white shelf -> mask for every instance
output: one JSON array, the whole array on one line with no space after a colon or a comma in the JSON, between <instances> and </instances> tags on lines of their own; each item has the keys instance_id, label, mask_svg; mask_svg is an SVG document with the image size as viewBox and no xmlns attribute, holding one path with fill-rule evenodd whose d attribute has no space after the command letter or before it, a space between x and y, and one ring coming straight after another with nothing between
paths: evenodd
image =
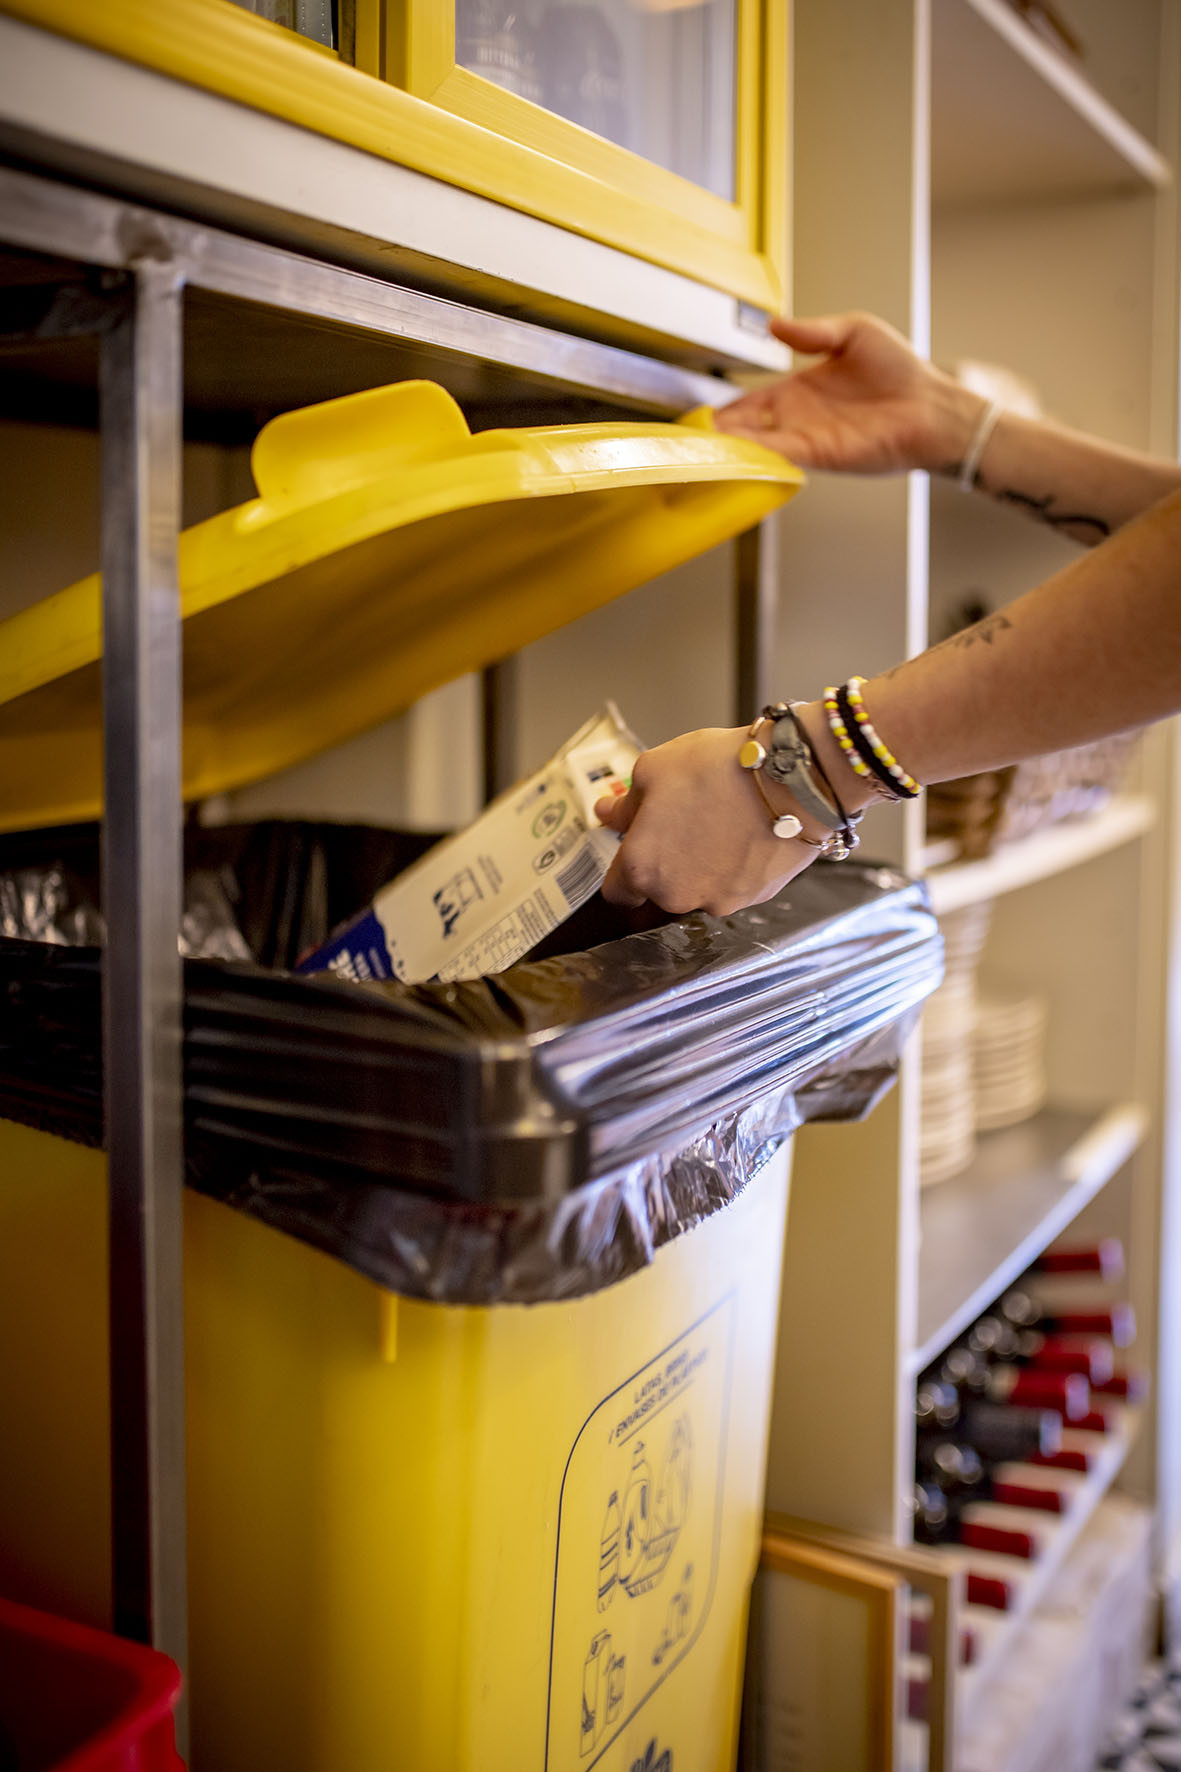
<instances>
[{"instance_id":1,"label":"white shelf","mask_svg":"<svg viewBox=\"0 0 1181 1772\"><path fill-rule=\"evenodd\" d=\"M920 1241L916 1346L907 1367L914 1377L1020 1275L1134 1153L1144 1136L1147 1115L1137 1104L1119 1104L1100 1114L1050 1108L1017 1127L981 1136L975 1162L961 1174L924 1190L920 1199Z\"/></svg>"},{"instance_id":2,"label":"white shelf","mask_svg":"<svg viewBox=\"0 0 1181 1772\"><path fill-rule=\"evenodd\" d=\"M1138 838L1152 828L1156 816L1152 802L1144 796L1120 796L1089 817L1060 823L1021 841L999 847L995 853L977 861L933 865L946 853L945 844L932 844L924 853L929 867L927 882L933 908L938 916L1054 876Z\"/></svg>"},{"instance_id":3,"label":"white shelf","mask_svg":"<svg viewBox=\"0 0 1181 1772\"><path fill-rule=\"evenodd\" d=\"M1081 65L1040 38L1003 0L939 0L933 9L932 64L932 202L937 206L1061 199L1139 188L1164 188L1172 177L1167 160L1090 83Z\"/></svg>"},{"instance_id":4,"label":"white shelf","mask_svg":"<svg viewBox=\"0 0 1181 1772\"><path fill-rule=\"evenodd\" d=\"M977 1633L977 1661L958 1672L956 1764L975 1769L1028 1764L1021 1751L1033 1730L1044 1731L1047 1708L1061 1716L1064 1708L1082 1702L1089 1723L1105 1723L1112 1698L1123 1699L1132 1688L1141 1670L1141 1635L1150 1598L1151 1510L1109 1490L1135 1431L1135 1423L1127 1422L1103 1462L1104 1470L1090 1474L1069 1521L1070 1538L1056 1541L1052 1566L1040 1577L1037 1612L1006 1615L978 1607L963 1607L959 1620ZM903 1772L928 1772L926 1726L916 1721L903 1724ZM1087 1653L1088 1643L1097 1651L1102 1673L1099 1691L1077 1692L1078 1675L1094 1677L1096 1655ZM930 1678L930 1660L925 1656L907 1657L906 1671L921 1682ZM1109 1652L1114 1631L1123 1651L1113 1663Z\"/></svg>"},{"instance_id":5,"label":"white shelf","mask_svg":"<svg viewBox=\"0 0 1181 1772\"><path fill-rule=\"evenodd\" d=\"M1036 1561L963 1550L956 1546L948 1546L946 1554L961 1567L1006 1580L1013 1595L1013 1604L1006 1613L972 1605L963 1607L962 1620L977 1633L977 1659L961 1671L959 1696L961 1728L970 1723L972 1709L991 1679L1019 1627L1041 1603L1083 1531L1122 1468L1143 1419L1143 1408L1118 1408L1111 1411L1116 1420L1112 1431L1105 1435L1071 1433L1071 1440L1094 1442L1097 1453L1092 1469L1075 1483L1067 1513L1059 1515L1007 1508L995 1510L999 1523L1011 1516L1013 1525L1035 1527L1045 1548ZM1034 1467L1038 1481L1045 1482L1054 1474Z\"/></svg>"}]
</instances>

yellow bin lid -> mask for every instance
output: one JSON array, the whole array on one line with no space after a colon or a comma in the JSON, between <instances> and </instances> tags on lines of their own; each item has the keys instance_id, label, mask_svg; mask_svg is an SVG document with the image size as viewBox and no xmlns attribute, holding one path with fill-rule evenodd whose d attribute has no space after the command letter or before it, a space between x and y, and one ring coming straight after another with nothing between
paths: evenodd
<instances>
[{"instance_id":1,"label":"yellow bin lid","mask_svg":"<svg viewBox=\"0 0 1181 1772\"><path fill-rule=\"evenodd\" d=\"M707 409L674 423L598 424L471 433L457 405L440 386L406 381L280 415L261 430L251 451L257 498L184 531L179 543L184 685L183 792L190 800L256 781L377 724L449 680L498 659L754 524L794 494L804 475L770 450L717 432ZM101 579L96 573L0 624L0 830L98 816L102 807Z\"/></svg>"}]
</instances>

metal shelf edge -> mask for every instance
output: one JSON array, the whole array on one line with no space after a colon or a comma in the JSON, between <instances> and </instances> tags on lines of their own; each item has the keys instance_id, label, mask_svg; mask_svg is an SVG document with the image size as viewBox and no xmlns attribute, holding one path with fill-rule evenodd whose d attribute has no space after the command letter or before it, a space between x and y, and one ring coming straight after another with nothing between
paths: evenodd
<instances>
[{"instance_id":1,"label":"metal shelf edge","mask_svg":"<svg viewBox=\"0 0 1181 1772\"><path fill-rule=\"evenodd\" d=\"M1105 1109L1061 1156L1056 1167L1065 1187L1053 1206L1014 1243L1006 1257L975 1285L959 1306L928 1333L906 1362L907 1375L914 1377L1023 1271L1118 1171L1144 1140L1148 1122L1147 1112L1139 1103L1120 1103ZM919 1289L921 1298L922 1280L920 1255ZM987 1196L982 1188L982 1205Z\"/></svg>"}]
</instances>

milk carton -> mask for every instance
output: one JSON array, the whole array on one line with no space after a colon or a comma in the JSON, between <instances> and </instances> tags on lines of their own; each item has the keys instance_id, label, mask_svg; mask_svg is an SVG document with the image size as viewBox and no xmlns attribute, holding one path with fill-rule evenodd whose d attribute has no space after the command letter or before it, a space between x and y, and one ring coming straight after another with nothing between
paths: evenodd
<instances>
[{"instance_id":1,"label":"milk carton","mask_svg":"<svg viewBox=\"0 0 1181 1772\"><path fill-rule=\"evenodd\" d=\"M499 972L516 962L600 888L620 838L594 820L594 802L626 785L641 747L612 703L585 724L540 771L497 798L466 830L439 843L376 895L370 906L299 964L302 973L330 970L355 981L395 978L405 982L464 979Z\"/></svg>"}]
</instances>

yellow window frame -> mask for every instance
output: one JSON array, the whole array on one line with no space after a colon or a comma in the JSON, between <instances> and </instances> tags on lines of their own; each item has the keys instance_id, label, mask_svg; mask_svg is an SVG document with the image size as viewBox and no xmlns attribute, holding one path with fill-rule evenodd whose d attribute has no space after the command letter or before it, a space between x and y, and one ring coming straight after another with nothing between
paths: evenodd
<instances>
[{"instance_id":1,"label":"yellow window frame","mask_svg":"<svg viewBox=\"0 0 1181 1772\"><path fill-rule=\"evenodd\" d=\"M785 284L787 224L786 110L789 0L739 0L736 202L731 203L454 65L454 9L435 0L406 0L395 16L393 0L357 0L356 66L224 0L46 0L0 0L0 12L217 94L685 274L764 309L781 307Z\"/></svg>"}]
</instances>

